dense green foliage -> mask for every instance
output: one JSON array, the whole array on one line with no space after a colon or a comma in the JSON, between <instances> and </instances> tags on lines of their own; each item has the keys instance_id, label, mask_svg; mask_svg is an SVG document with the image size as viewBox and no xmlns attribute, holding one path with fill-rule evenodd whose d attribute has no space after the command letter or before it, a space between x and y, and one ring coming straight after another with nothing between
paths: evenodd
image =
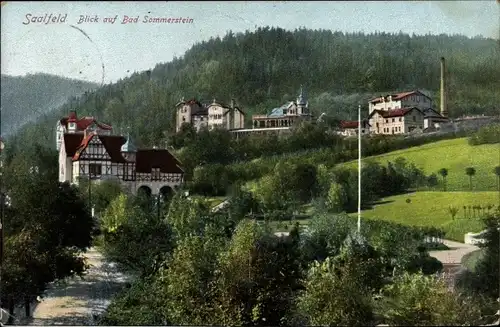
<instances>
[{"instance_id":1,"label":"dense green foliage","mask_svg":"<svg viewBox=\"0 0 500 327\"><path fill-rule=\"evenodd\" d=\"M14 156L10 164L2 168L2 190L8 197L2 231L5 237L2 267L2 290L1 299L12 315L14 305L29 303L42 294L51 282L84 272L86 265L81 253L91 245L91 234L94 224L86 204L75 187L65 183L59 183L57 179L57 166L53 152L39 147Z\"/></svg>"},{"instance_id":2,"label":"dense green foliage","mask_svg":"<svg viewBox=\"0 0 500 327\"><path fill-rule=\"evenodd\" d=\"M470 135L469 142L470 145L491 144L500 143L500 124L491 124L493 125L486 126L481 128L471 136Z\"/></svg>"},{"instance_id":3,"label":"dense green foliage","mask_svg":"<svg viewBox=\"0 0 500 327\"><path fill-rule=\"evenodd\" d=\"M328 167L357 158L357 139L342 139L336 135L325 133L324 126L305 123L292 132L291 136L286 138L278 138L274 136L258 136L240 139L231 139L229 133L223 130L205 131L190 137L188 145L183 147L178 155L191 180L189 186L192 191L206 195L222 195L226 193L230 185L255 180L271 173L279 162L300 165L306 164L315 166L322 164ZM381 136L366 138L362 140L363 157L367 157L434 142L439 140L458 137L459 134L452 133L441 135L433 135L417 138L391 137ZM235 161L239 161L232 164L228 164Z\"/></svg>"},{"instance_id":4,"label":"dense green foliage","mask_svg":"<svg viewBox=\"0 0 500 327\"><path fill-rule=\"evenodd\" d=\"M500 250L499 246L500 240L500 207L495 213L486 217L484 221L486 227L485 232L482 237L486 242L479 244L482 249L482 254L475 266L473 271L469 271L463 274L457 283L459 287L464 288L475 293L483 294L495 299L498 297L499 293L500 268L498 263L500 262Z\"/></svg>"},{"instance_id":5,"label":"dense green foliage","mask_svg":"<svg viewBox=\"0 0 500 327\"><path fill-rule=\"evenodd\" d=\"M390 34L385 33L365 34L301 29L293 31L266 27L256 31L236 34L229 32L222 38L217 37L195 45L180 58L158 65L150 71L139 73L70 101L44 123L23 132L25 138L47 140L53 145L54 135L54 121L73 108L81 115L96 115L99 119L110 122L119 130L130 126L139 146L164 145L167 131L171 133L174 121L174 107L181 97L195 97L204 101L215 99L228 102L233 97L247 113L247 119L253 113L266 111L296 97L301 84L307 89L310 106L316 116L323 112L340 119L351 119L359 102L366 108L368 99L379 94L417 88L429 91L434 97L434 103L439 103L439 57L447 57L449 76L449 111L452 116L467 114L494 114L499 100L500 53L497 43L493 39L469 38L463 36Z\"/></svg>"},{"instance_id":6,"label":"dense green foliage","mask_svg":"<svg viewBox=\"0 0 500 327\"><path fill-rule=\"evenodd\" d=\"M58 76L38 73L33 75L17 76L1 75L1 97L2 101L1 122L0 134L4 136L14 133L21 125L29 122L33 122L59 108L71 97L78 96L86 92L96 89L97 85L93 83L65 78Z\"/></svg>"}]
</instances>

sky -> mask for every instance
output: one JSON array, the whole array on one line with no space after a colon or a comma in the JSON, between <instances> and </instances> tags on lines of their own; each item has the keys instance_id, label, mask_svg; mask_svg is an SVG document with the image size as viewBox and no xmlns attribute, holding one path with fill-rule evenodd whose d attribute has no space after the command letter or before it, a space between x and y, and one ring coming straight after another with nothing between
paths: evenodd
<instances>
[{"instance_id":1,"label":"sky","mask_svg":"<svg viewBox=\"0 0 500 327\"><path fill-rule=\"evenodd\" d=\"M472 37L479 35L498 39L500 24L500 3L495 0L483 1L368 1L296 2L274 1L220 2L117 2L63 2L2 2L1 19L1 73L15 76L41 72L100 83L115 82L130 75L134 72L147 70L159 63L171 61L175 56L179 57L194 44L218 36L223 36L230 30L235 32L254 31L257 27L272 26L292 30L300 27L348 32L401 32L420 34L460 34ZM145 15L149 18L180 18L180 22L144 23ZM34 17L41 20L52 13L50 24L31 22ZM122 24L124 17L137 18L137 22ZM98 18L97 22L78 22L84 18ZM103 22L105 18L116 18L115 23Z\"/></svg>"}]
</instances>

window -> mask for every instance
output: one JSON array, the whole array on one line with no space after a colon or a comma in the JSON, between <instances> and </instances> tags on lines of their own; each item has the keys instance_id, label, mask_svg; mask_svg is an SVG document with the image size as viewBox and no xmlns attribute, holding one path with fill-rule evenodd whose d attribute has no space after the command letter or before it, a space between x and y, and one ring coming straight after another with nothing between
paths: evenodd
<instances>
[{"instance_id":1,"label":"window","mask_svg":"<svg viewBox=\"0 0 500 327\"><path fill-rule=\"evenodd\" d=\"M89 170L90 176L100 176L102 173L102 165L100 164L95 164L91 163L90 165L89 163Z\"/></svg>"},{"instance_id":2,"label":"window","mask_svg":"<svg viewBox=\"0 0 500 327\"><path fill-rule=\"evenodd\" d=\"M392 122L395 122L395 120L396 119L392 118Z\"/></svg>"},{"instance_id":3,"label":"window","mask_svg":"<svg viewBox=\"0 0 500 327\"><path fill-rule=\"evenodd\" d=\"M200 117L200 121L203 121L205 119L202 117Z\"/></svg>"},{"instance_id":4,"label":"window","mask_svg":"<svg viewBox=\"0 0 500 327\"><path fill-rule=\"evenodd\" d=\"M184 117L182 117L182 121L185 122L186 120L186 118Z\"/></svg>"},{"instance_id":5,"label":"window","mask_svg":"<svg viewBox=\"0 0 500 327\"><path fill-rule=\"evenodd\" d=\"M399 122L403 121L402 120L401 116L399 119Z\"/></svg>"},{"instance_id":6,"label":"window","mask_svg":"<svg viewBox=\"0 0 500 327\"><path fill-rule=\"evenodd\" d=\"M387 123L390 121L387 119L384 121Z\"/></svg>"},{"instance_id":7,"label":"window","mask_svg":"<svg viewBox=\"0 0 500 327\"><path fill-rule=\"evenodd\" d=\"M151 171L152 177L152 179L160 179L160 169L158 168L152 168L152 173Z\"/></svg>"},{"instance_id":8,"label":"window","mask_svg":"<svg viewBox=\"0 0 500 327\"><path fill-rule=\"evenodd\" d=\"M413 121L415 122L416 121L416 117L414 115L413 117Z\"/></svg>"}]
</instances>

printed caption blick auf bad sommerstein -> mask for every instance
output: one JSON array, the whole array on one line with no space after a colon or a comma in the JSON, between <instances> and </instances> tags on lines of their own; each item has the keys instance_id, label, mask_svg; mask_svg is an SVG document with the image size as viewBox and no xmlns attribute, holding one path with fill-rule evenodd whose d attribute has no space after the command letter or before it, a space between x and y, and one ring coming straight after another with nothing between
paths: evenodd
<instances>
[{"instance_id":1,"label":"printed caption blick auf bad sommerstein","mask_svg":"<svg viewBox=\"0 0 500 327\"><path fill-rule=\"evenodd\" d=\"M187 17L156 17L149 15L139 16L117 15L110 17L101 17L98 15L79 15L76 20L76 24L90 24L97 23L116 24L114 23L125 24L150 23L184 24L188 23L193 23L194 19ZM22 23L25 25L32 24L46 25L50 24L73 23L68 21L68 14L55 14L51 13L39 14L39 15L28 13Z\"/></svg>"}]
</instances>

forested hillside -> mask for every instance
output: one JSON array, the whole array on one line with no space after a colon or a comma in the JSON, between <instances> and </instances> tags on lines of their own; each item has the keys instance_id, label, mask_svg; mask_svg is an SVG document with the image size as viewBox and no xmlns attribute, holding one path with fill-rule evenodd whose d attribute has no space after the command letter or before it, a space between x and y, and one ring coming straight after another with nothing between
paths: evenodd
<instances>
[{"instance_id":1,"label":"forested hillside","mask_svg":"<svg viewBox=\"0 0 500 327\"><path fill-rule=\"evenodd\" d=\"M332 32L301 29L293 31L267 27L243 34L228 33L222 38L217 37L195 45L181 57L167 63L160 63L150 71L139 73L78 98L74 98L63 107L62 113L76 108L79 115L92 114L111 123L119 130L129 126L141 146L161 145L172 129L175 103L182 97L193 97L210 102L213 98L227 102L233 97L249 116L255 112L264 112L296 97L301 84L306 88L313 114L324 112L342 119L355 118L358 102L365 108L370 97L388 92L417 88L428 91L434 97L435 103L439 103L440 56L446 57L449 76L449 107L451 117L466 114L492 114L497 112L500 101L500 52L498 42L490 39L442 35L413 36L406 34L377 33L373 34ZM45 129L32 125L21 134L29 140L46 138L53 144L55 115Z\"/></svg>"},{"instance_id":2,"label":"forested hillside","mask_svg":"<svg viewBox=\"0 0 500 327\"><path fill-rule=\"evenodd\" d=\"M46 74L32 74L34 75L18 76L1 75L1 134L5 136L14 132L22 125L30 121L33 121L40 116L53 110L61 106L72 96L77 96L87 91L97 88L97 84Z\"/></svg>"}]
</instances>

